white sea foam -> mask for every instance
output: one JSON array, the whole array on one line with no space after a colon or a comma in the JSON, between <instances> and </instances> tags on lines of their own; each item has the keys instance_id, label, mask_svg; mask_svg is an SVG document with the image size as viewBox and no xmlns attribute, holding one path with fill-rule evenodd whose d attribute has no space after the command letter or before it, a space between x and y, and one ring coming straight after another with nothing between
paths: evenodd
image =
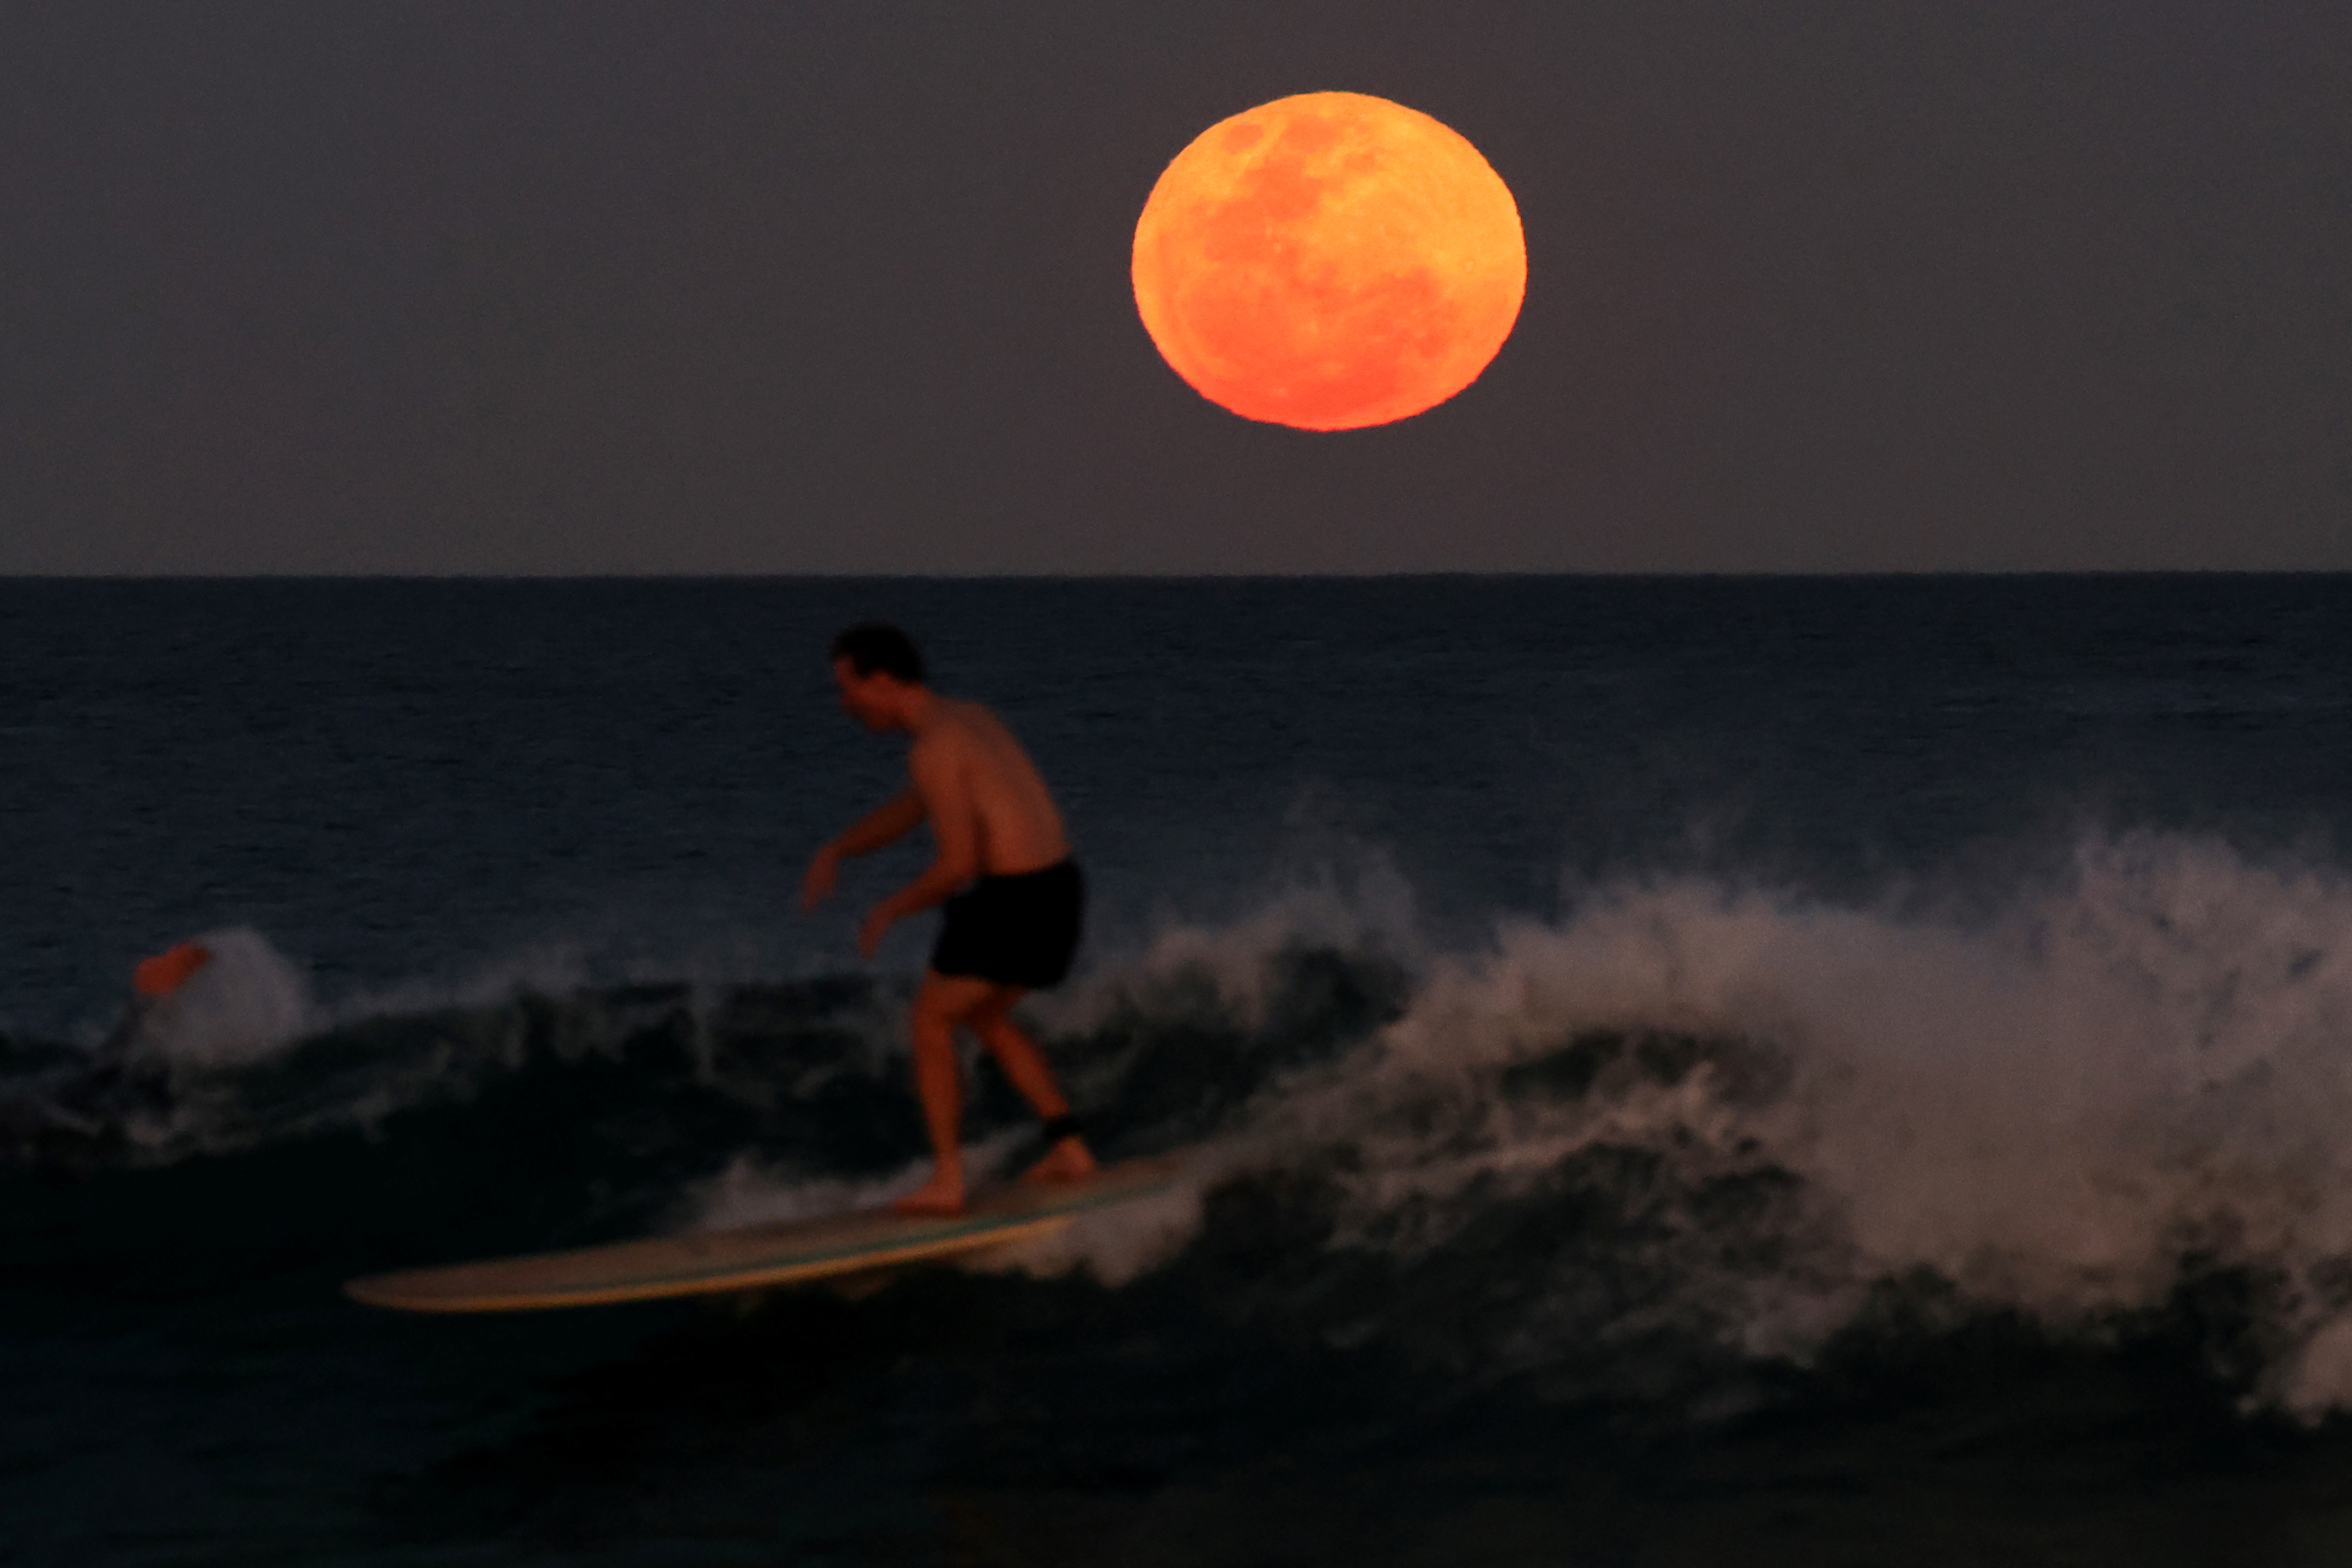
<instances>
[{"instance_id":1,"label":"white sea foam","mask_svg":"<svg viewBox=\"0 0 2352 1568\"><path fill-rule=\"evenodd\" d=\"M1141 1199L1077 1215L1067 1226L975 1258L972 1268L1017 1270L1044 1278L1081 1271L1101 1283L1115 1287L1126 1284L1178 1254L1198 1231L1202 1221L1201 1198L1214 1174L1213 1162L1200 1159L1189 1169L1181 1182Z\"/></svg>"},{"instance_id":2,"label":"white sea foam","mask_svg":"<svg viewBox=\"0 0 2352 1568\"><path fill-rule=\"evenodd\" d=\"M1339 1065L1295 1077L1260 1095L1247 1131L1270 1163L1348 1146L1341 1242L1426 1251L1498 1197L1532 1189L1574 1154L1606 1145L1651 1151L1690 1176L1776 1167L1803 1180L1803 1255L1773 1278L1732 1278L1695 1265L1683 1290L1693 1315L1723 1321L1748 1351L1801 1356L1847 1317L1873 1279L1928 1268L1977 1298L2066 1326L2161 1300L2189 1252L2276 1272L2287 1282L2278 1330L2300 1348L2273 1368L2266 1397L2306 1415L2352 1398L2352 1336L2324 1283L2352 1247L2352 886L2333 868L2255 861L2214 842L2154 836L2086 841L2066 876L1970 917L1847 905L1695 878L1591 889L1559 922L1504 926L1488 951L1431 960L1406 1016ZM1617 1067L1580 1096L1505 1095L1500 1075L1586 1034L1663 1031L1741 1045L1678 1078Z\"/></svg>"}]
</instances>

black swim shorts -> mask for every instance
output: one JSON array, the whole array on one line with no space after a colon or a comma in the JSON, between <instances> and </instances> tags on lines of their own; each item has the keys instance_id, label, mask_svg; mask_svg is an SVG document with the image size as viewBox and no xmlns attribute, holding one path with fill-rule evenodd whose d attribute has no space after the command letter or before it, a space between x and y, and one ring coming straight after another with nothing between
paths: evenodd
<instances>
[{"instance_id":1,"label":"black swim shorts","mask_svg":"<svg viewBox=\"0 0 2352 1568\"><path fill-rule=\"evenodd\" d=\"M945 903L943 922L929 966L942 976L974 977L1026 988L1051 987L1066 976L1080 939L1085 893L1083 879L1076 862L1067 859L1037 871L1008 876L987 876Z\"/></svg>"}]
</instances>

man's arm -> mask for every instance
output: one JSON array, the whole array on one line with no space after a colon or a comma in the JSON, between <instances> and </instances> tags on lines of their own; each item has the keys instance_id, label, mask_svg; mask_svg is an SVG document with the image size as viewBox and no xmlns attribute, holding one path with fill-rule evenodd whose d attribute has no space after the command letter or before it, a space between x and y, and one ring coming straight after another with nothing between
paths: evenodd
<instances>
[{"instance_id":1,"label":"man's arm","mask_svg":"<svg viewBox=\"0 0 2352 1568\"><path fill-rule=\"evenodd\" d=\"M932 830L936 852L933 862L920 876L874 908L860 927L860 948L869 958L889 924L942 902L976 877L980 868L977 819L959 749L951 744L918 744L908 758L917 795L923 800Z\"/></svg>"},{"instance_id":2,"label":"man's arm","mask_svg":"<svg viewBox=\"0 0 2352 1568\"><path fill-rule=\"evenodd\" d=\"M928 813L922 795L911 787L849 826L829 846L840 858L851 858L872 852L897 841L922 823Z\"/></svg>"},{"instance_id":3,"label":"man's arm","mask_svg":"<svg viewBox=\"0 0 2352 1568\"><path fill-rule=\"evenodd\" d=\"M928 813L920 794L911 787L862 818L816 852L804 878L802 900L803 910L813 909L834 890L841 859L872 852L897 841L921 823Z\"/></svg>"}]
</instances>

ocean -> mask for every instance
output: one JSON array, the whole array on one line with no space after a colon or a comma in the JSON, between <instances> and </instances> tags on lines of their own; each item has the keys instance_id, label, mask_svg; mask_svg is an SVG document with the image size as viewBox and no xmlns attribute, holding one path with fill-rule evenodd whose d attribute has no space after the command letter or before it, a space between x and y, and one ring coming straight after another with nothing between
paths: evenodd
<instances>
[{"instance_id":1,"label":"ocean","mask_svg":"<svg viewBox=\"0 0 2352 1568\"><path fill-rule=\"evenodd\" d=\"M45 1564L1791 1564L2343 1565L2352 1536L2352 578L2225 576L1833 579L0 582L0 1561ZM1089 937L1072 981L1024 1007L1107 1157L1187 1152L1181 1189L1008 1255L835 1289L504 1317L406 1317L341 1296L359 1273L878 1203L922 1172L902 1028L932 917L857 959L856 914L921 868L919 842L853 864L835 904L804 917L794 895L814 846L898 786L902 751L836 710L824 651L842 625L879 616L916 634L942 689L995 705L1055 786L1090 881ZM191 939L215 955L121 1056L108 1048L139 958ZM1034 1140L1018 1100L980 1063L967 1132L980 1168L1011 1169Z\"/></svg>"}]
</instances>

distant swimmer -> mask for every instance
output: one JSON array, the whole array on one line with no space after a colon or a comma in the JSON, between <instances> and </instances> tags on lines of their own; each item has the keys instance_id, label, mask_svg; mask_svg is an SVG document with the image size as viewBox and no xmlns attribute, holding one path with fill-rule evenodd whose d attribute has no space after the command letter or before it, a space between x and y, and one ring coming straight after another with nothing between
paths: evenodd
<instances>
[{"instance_id":1,"label":"distant swimmer","mask_svg":"<svg viewBox=\"0 0 2352 1568\"><path fill-rule=\"evenodd\" d=\"M98 1052L101 1065L118 1070L152 1012L213 960L210 950L196 942L183 942L139 962L132 971L132 994L122 1017Z\"/></svg>"},{"instance_id":2,"label":"distant swimmer","mask_svg":"<svg viewBox=\"0 0 2352 1568\"><path fill-rule=\"evenodd\" d=\"M184 942L142 961L134 967L132 980L134 993L141 997L152 1000L173 994L212 959L211 951L197 942Z\"/></svg>"},{"instance_id":3,"label":"distant swimmer","mask_svg":"<svg viewBox=\"0 0 2352 1568\"><path fill-rule=\"evenodd\" d=\"M959 1214L966 1198L960 1144L962 1097L952 1032L959 1024L973 1032L1043 1120L1047 1150L1026 1180L1079 1180L1097 1170L1076 1119L1036 1045L1010 1020L1009 1010L1028 990L1055 985L1067 974L1080 935L1085 889L1057 807L1032 761L1006 726L987 708L930 690L915 644L895 626L866 623L842 633L832 647L833 669L843 709L873 731L907 733L911 786L816 851L803 880L803 908L814 909L834 891L841 860L893 844L924 821L930 823L936 858L917 879L874 907L858 928L859 951L870 959L892 923L941 903L945 914L910 1020L916 1081L936 1163L929 1182L895 1205L909 1214Z\"/></svg>"},{"instance_id":4,"label":"distant swimmer","mask_svg":"<svg viewBox=\"0 0 2352 1568\"><path fill-rule=\"evenodd\" d=\"M199 943L184 942L141 961L132 971L131 994L120 1020L82 1067L41 1084L38 1101L0 1106L0 1148L13 1144L21 1150L61 1134L81 1142L114 1136L131 1113L158 1111L169 1102L168 1086L152 1066L135 1061L136 1047L153 1018L215 956Z\"/></svg>"}]
</instances>

